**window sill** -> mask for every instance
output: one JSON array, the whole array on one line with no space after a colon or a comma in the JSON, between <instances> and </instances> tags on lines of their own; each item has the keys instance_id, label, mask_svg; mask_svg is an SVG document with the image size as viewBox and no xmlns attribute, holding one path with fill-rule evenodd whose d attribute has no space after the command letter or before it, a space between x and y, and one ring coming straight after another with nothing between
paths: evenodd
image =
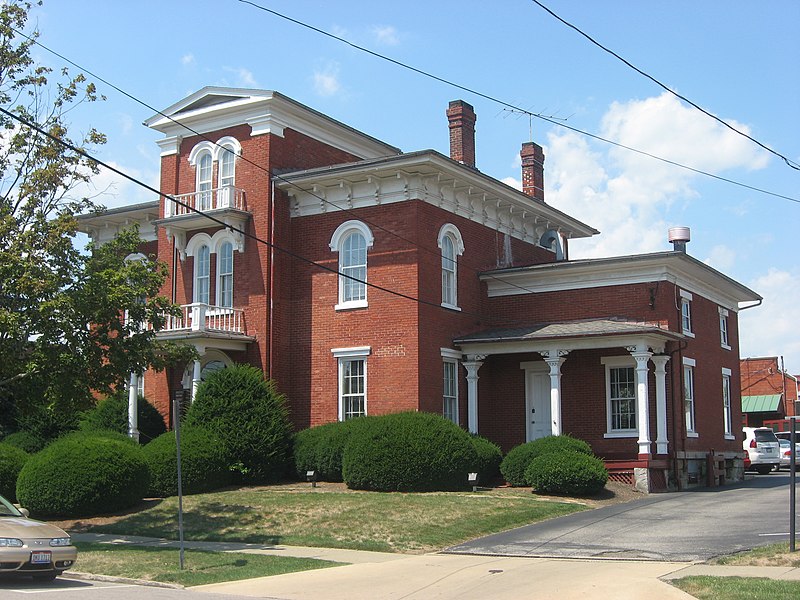
<instances>
[{"instance_id":1,"label":"window sill","mask_svg":"<svg viewBox=\"0 0 800 600\"><path fill-rule=\"evenodd\" d=\"M354 309L367 308L368 304L366 300L361 301L356 301L340 303L334 306L336 311L342 311Z\"/></svg>"},{"instance_id":2,"label":"window sill","mask_svg":"<svg viewBox=\"0 0 800 600\"><path fill-rule=\"evenodd\" d=\"M688 437L686 438L699 438L699 433L695 432L687 432L686 436Z\"/></svg>"},{"instance_id":3,"label":"window sill","mask_svg":"<svg viewBox=\"0 0 800 600\"><path fill-rule=\"evenodd\" d=\"M694 338L695 336L695 335L692 331L682 330L683 335L688 336L686 337Z\"/></svg>"},{"instance_id":4,"label":"window sill","mask_svg":"<svg viewBox=\"0 0 800 600\"><path fill-rule=\"evenodd\" d=\"M736 440L736 436L735 436L731 434L725 434L724 437L725 440L729 440L733 441Z\"/></svg>"},{"instance_id":5,"label":"window sill","mask_svg":"<svg viewBox=\"0 0 800 600\"><path fill-rule=\"evenodd\" d=\"M603 437L607 439L624 438L638 438L638 431L620 431L618 432L606 432Z\"/></svg>"},{"instance_id":6,"label":"window sill","mask_svg":"<svg viewBox=\"0 0 800 600\"><path fill-rule=\"evenodd\" d=\"M721 344L721 348L730 351L732 349L731 346L730 346L726 344Z\"/></svg>"},{"instance_id":7,"label":"window sill","mask_svg":"<svg viewBox=\"0 0 800 600\"><path fill-rule=\"evenodd\" d=\"M442 307L447 309L460 312L462 309L458 306L445 303L441 303Z\"/></svg>"}]
</instances>

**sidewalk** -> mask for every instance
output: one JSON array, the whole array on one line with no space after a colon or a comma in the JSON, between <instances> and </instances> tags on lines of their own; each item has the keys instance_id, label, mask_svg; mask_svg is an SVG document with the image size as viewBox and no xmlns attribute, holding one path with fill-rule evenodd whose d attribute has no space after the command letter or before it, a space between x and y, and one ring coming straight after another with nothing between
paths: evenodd
<instances>
[{"instance_id":1,"label":"sidewalk","mask_svg":"<svg viewBox=\"0 0 800 600\"><path fill-rule=\"evenodd\" d=\"M800 569L779 567L739 567L647 561L588 560L435 554L419 555L403 555L351 550L211 542L185 542L185 548L307 557L350 563L340 567L193 587L191 590L285 600L392 600L409 599L468 600L472 599L515 600L522 598L558 598L562 600L584 600L588 597L625 599L654 598L669 600L692 598L665 581L691 575L762 577L800 581ZM73 540L106 543L124 543L178 548L178 542L151 538L94 534L74 534Z\"/></svg>"}]
</instances>

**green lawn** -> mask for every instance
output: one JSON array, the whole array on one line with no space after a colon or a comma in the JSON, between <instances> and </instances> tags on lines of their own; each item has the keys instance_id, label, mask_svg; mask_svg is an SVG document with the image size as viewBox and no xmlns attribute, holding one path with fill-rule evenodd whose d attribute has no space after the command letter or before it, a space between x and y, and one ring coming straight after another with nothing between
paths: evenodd
<instances>
[{"instance_id":1,"label":"green lawn","mask_svg":"<svg viewBox=\"0 0 800 600\"><path fill-rule=\"evenodd\" d=\"M76 571L191 586L282 574L292 572L336 566L342 563L300 558L268 556L253 554L213 552L186 550L184 557L184 570L179 570L179 549L102 544L75 543L79 550L79 559L75 567Z\"/></svg>"},{"instance_id":2,"label":"green lawn","mask_svg":"<svg viewBox=\"0 0 800 600\"><path fill-rule=\"evenodd\" d=\"M384 493L314 490L305 486L289 489L279 486L195 495L184 497L184 527L186 540L225 541L327 547L392 552L420 553L437 550L477 537L585 509L582 503L543 501L526 490L505 490L501 492L455 493ZM91 532L136 535L177 539L177 499L172 497L144 510L121 518L114 523L88 528Z\"/></svg>"},{"instance_id":3,"label":"green lawn","mask_svg":"<svg viewBox=\"0 0 800 600\"><path fill-rule=\"evenodd\" d=\"M700 600L797 600L800 596L800 582L794 581L783 581L757 578L693 576L672 581L673 585Z\"/></svg>"}]
</instances>

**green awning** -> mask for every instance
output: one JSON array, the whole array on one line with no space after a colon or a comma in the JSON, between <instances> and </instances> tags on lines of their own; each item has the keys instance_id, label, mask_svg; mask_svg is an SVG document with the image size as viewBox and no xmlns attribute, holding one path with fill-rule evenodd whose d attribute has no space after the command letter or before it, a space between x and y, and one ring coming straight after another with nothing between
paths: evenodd
<instances>
[{"instance_id":1,"label":"green awning","mask_svg":"<svg viewBox=\"0 0 800 600\"><path fill-rule=\"evenodd\" d=\"M760 395L742 396L742 413L748 413L771 412L777 412L782 396L781 394L771 394L769 395Z\"/></svg>"}]
</instances>

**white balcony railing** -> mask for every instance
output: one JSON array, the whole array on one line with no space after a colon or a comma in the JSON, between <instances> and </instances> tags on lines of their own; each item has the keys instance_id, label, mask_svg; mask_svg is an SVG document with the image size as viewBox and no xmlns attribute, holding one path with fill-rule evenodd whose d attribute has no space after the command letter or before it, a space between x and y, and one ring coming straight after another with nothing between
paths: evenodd
<instances>
[{"instance_id":1,"label":"white balcony railing","mask_svg":"<svg viewBox=\"0 0 800 600\"><path fill-rule=\"evenodd\" d=\"M195 215L197 211L210 211L220 209L229 208L246 211L245 195L243 190L232 186L224 186L219 188L204 191L178 195L174 197L178 202L171 200L167 200L165 206L165 218L186 215Z\"/></svg>"},{"instance_id":2,"label":"white balcony railing","mask_svg":"<svg viewBox=\"0 0 800 600\"><path fill-rule=\"evenodd\" d=\"M182 312L181 317L169 316L162 332L175 332L179 331L194 332L208 332L246 334L243 310L210 305L203 303L193 303L181 306Z\"/></svg>"}]
</instances>

